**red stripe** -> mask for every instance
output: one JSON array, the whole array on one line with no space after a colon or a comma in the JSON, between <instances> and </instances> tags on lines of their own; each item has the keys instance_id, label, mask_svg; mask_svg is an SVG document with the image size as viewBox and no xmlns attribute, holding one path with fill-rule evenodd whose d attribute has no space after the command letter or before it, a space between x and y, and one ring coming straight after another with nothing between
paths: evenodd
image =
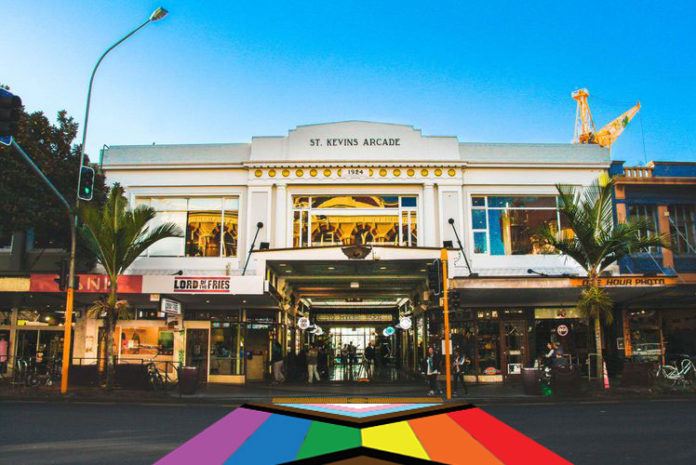
<instances>
[{"instance_id":1,"label":"red stripe","mask_svg":"<svg viewBox=\"0 0 696 465\"><path fill-rule=\"evenodd\" d=\"M569 462L518 431L477 408L469 409L448 413L454 420L480 443L490 451L506 465L573 465Z\"/></svg>"}]
</instances>

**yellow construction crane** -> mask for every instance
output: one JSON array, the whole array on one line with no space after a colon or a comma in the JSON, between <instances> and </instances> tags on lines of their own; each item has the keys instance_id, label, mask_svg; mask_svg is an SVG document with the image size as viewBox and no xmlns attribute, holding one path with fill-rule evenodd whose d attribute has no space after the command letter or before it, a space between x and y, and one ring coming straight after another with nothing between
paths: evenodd
<instances>
[{"instance_id":1,"label":"yellow construction crane","mask_svg":"<svg viewBox=\"0 0 696 465\"><path fill-rule=\"evenodd\" d=\"M571 93L572 98L577 101L575 129L573 143L588 144L597 144L603 147L610 147L621 134L625 128L637 113L640 108L640 102L596 132L588 102L589 93L587 89L579 89Z\"/></svg>"}]
</instances>

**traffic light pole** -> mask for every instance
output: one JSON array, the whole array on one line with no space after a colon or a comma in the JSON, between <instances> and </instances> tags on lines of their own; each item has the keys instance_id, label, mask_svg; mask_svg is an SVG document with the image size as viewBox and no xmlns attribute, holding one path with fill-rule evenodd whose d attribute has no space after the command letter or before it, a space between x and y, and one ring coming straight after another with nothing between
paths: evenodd
<instances>
[{"instance_id":1,"label":"traffic light pole","mask_svg":"<svg viewBox=\"0 0 696 465\"><path fill-rule=\"evenodd\" d=\"M70 351L72 331L73 297L74 292L76 236L77 217L72 207L41 170L13 138L11 144L30 166L32 169L58 198L65 208L68 216L70 226L71 238L70 261L67 288L64 328L63 358L62 360L61 393L65 394L67 391L68 375L68 370L70 359Z\"/></svg>"},{"instance_id":2,"label":"traffic light pole","mask_svg":"<svg viewBox=\"0 0 696 465\"><path fill-rule=\"evenodd\" d=\"M448 279L447 275L448 261L448 254L446 249L441 249L442 273L443 303L444 320L445 342L444 346L445 358L446 384L446 396L447 400L451 400L451 373L450 340L449 317L448 288Z\"/></svg>"}]
</instances>

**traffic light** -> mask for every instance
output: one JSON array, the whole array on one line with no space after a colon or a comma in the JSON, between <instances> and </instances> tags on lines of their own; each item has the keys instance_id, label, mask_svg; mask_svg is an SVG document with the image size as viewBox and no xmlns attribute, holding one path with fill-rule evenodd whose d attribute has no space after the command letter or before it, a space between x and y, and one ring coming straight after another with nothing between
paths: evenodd
<instances>
[{"instance_id":1,"label":"traffic light","mask_svg":"<svg viewBox=\"0 0 696 465\"><path fill-rule=\"evenodd\" d=\"M427 265L427 269L428 285L429 289L433 295L437 296L443 293L442 264L442 262L440 259L436 259L431 263Z\"/></svg>"},{"instance_id":2,"label":"traffic light","mask_svg":"<svg viewBox=\"0 0 696 465\"><path fill-rule=\"evenodd\" d=\"M82 200L89 201L93 198L93 194L94 180L95 175L94 171L91 167L87 166L82 166L80 171L80 175L78 185L78 198Z\"/></svg>"},{"instance_id":3,"label":"traffic light","mask_svg":"<svg viewBox=\"0 0 696 465\"><path fill-rule=\"evenodd\" d=\"M59 273L58 278L53 279L58 285L59 289L61 292L66 290L69 278L69 271L68 264L67 260L62 260L58 262L59 268Z\"/></svg>"},{"instance_id":4,"label":"traffic light","mask_svg":"<svg viewBox=\"0 0 696 465\"><path fill-rule=\"evenodd\" d=\"M0 89L0 137L11 137L15 136L18 130L18 124L21 112L21 107L22 105L21 98L3 89Z\"/></svg>"}]
</instances>

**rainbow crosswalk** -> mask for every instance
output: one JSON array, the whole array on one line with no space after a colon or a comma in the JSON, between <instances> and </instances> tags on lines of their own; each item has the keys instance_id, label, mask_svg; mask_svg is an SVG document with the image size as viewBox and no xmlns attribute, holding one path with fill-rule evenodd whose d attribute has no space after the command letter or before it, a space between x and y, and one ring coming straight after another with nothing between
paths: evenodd
<instances>
[{"instance_id":1,"label":"rainbow crosswalk","mask_svg":"<svg viewBox=\"0 0 696 465\"><path fill-rule=\"evenodd\" d=\"M524 465L528 464L565 465L569 462L512 428L479 409L468 404L396 403L382 404L338 403L306 403L248 404L235 410L157 462L157 465L198 464L202 465L306 463L423 463Z\"/></svg>"}]
</instances>

